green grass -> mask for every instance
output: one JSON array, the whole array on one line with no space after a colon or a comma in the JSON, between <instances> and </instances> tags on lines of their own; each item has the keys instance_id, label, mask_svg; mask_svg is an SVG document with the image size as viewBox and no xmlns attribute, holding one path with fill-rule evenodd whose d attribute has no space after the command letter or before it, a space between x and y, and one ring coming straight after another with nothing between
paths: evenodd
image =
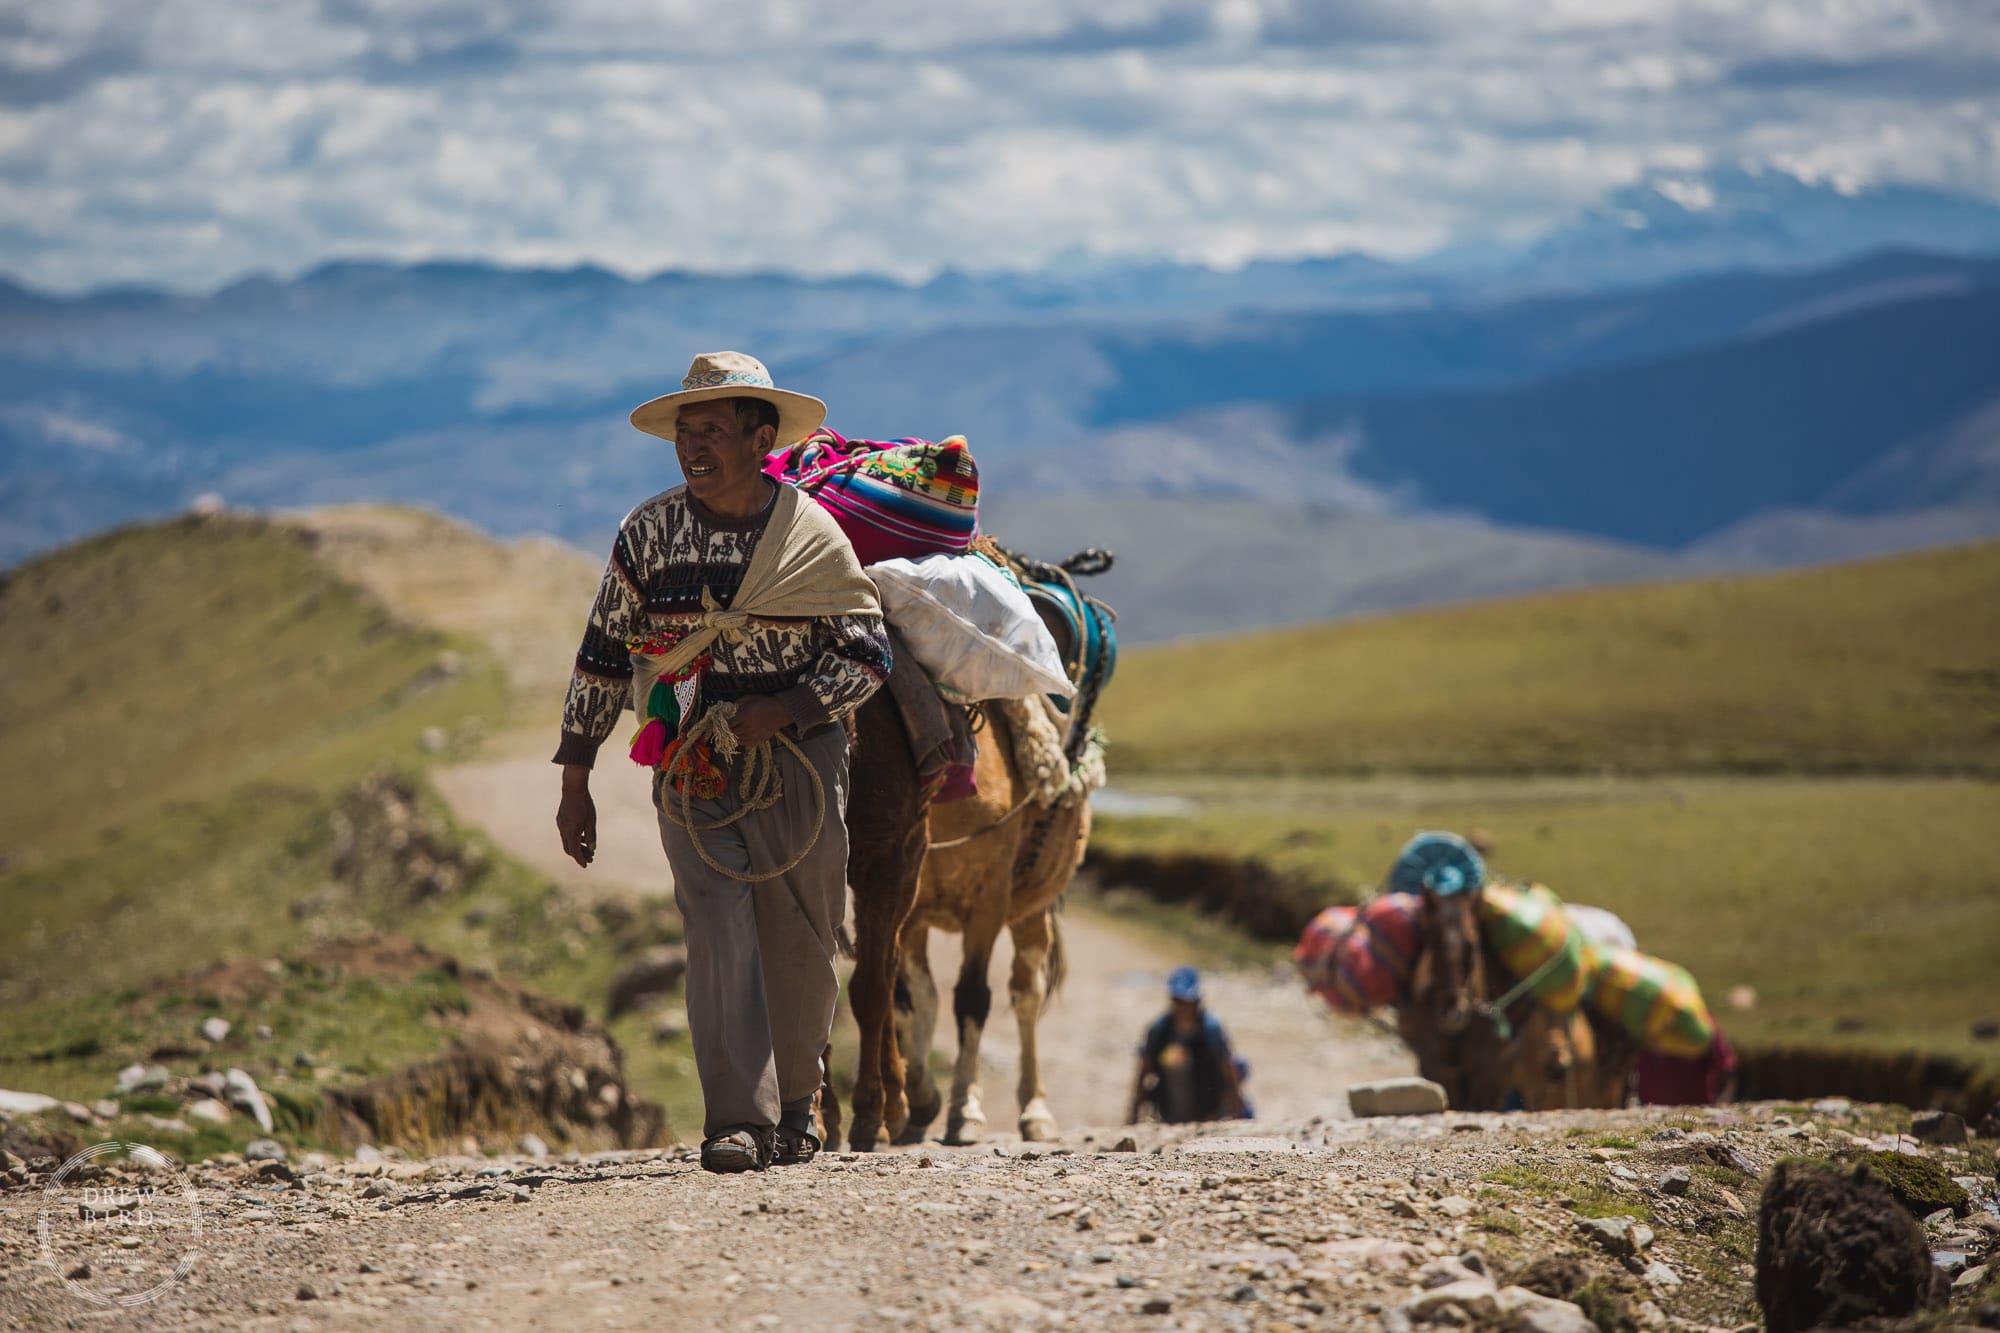
<instances>
[{"instance_id":1,"label":"green grass","mask_svg":"<svg viewBox=\"0 0 2000 1333\"><path fill-rule=\"evenodd\" d=\"M1200 773L1981 772L2000 770L2000 543L1802 572L1584 591L1179 644L1128 654L1102 708L1117 775L1156 771Z\"/></svg>"},{"instance_id":2,"label":"green grass","mask_svg":"<svg viewBox=\"0 0 2000 1333\"><path fill-rule=\"evenodd\" d=\"M1190 850L1263 857L1279 867L1327 882L1330 897L1380 882L1401 843L1420 827L1478 830L1493 840L1495 873L1543 881L1566 899L1614 910L1632 926L1643 948L1690 968L1734 1039L1932 1050L1990 1062L1996 1052L1969 1036L1972 1021L1995 1015L1991 943L2000 937L2000 871L1988 849L2000 786L1972 779L1714 778L1678 780L1443 781L1296 779L1153 780L1131 784L1143 790L1180 792L1204 802L1189 818L1100 818L1093 843L1125 852ZM1725 994L1736 985L1754 988L1758 1003L1746 1013L1723 1008Z\"/></svg>"},{"instance_id":3,"label":"green grass","mask_svg":"<svg viewBox=\"0 0 2000 1333\"><path fill-rule=\"evenodd\" d=\"M509 715L508 684L480 644L395 620L374 599L332 575L297 533L252 520L178 521L121 530L29 563L0 582L0 888L9 921L0 938L0 1085L89 1100L106 1095L117 1069L155 1049L203 1046L192 1034L203 1013L132 1010L145 985L227 959L295 957L315 940L387 929L602 1014L608 982L624 955L679 933L671 912L620 913L566 901L548 882L452 822L424 789L424 765L462 752L456 741L434 756L418 744L428 726L462 736ZM374 885L334 882L332 822L357 782L386 768L418 789L423 817L475 849L478 868L458 894L421 903ZM326 1054L321 1066L360 1079L436 1052L444 1038L420 994L376 995L357 983L266 1017L286 1068L252 1068L270 1092L284 1096L293 1044ZM643 1017L615 1023L636 1092L675 1105L693 1072L685 1043L657 1047ZM176 1073L200 1072L201 1056L162 1058ZM215 1150L219 1131L199 1129L200 1146ZM294 912L318 896L331 907Z\"/></svg>"}]
</instances>

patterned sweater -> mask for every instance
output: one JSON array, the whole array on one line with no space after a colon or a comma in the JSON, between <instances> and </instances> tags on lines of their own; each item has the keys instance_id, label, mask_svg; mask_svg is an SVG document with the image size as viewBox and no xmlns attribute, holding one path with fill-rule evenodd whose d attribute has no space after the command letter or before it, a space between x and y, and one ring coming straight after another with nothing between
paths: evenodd
<instances>
[{"instance_id":1,"label":"patterned sweater","mask_svg":"<svg viewBox=\"0 0 2000 1333\"><path fill-rule=\"evenodd\" d=\"M679 486L638 506L621 525L577 657L565 705L557 763L590 765L630 699L634 649L665 646L698 626L705 587L725 609L732 603L767 524L772 506L755 516L735 520L713 513ZM801 619L753 618L741 643L724 636L713 644L713 664L702 673L700 707L755 695L773 695L785 706L800 733L829 725L857 707L887 679L892 657L883 620L877 615Z\"/></svg>"}]
</instances>

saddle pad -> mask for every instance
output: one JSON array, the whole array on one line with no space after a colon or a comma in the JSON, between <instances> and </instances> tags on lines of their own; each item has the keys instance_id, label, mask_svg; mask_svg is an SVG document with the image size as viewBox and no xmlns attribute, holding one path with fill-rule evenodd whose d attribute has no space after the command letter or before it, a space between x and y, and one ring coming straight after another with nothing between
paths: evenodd
<instances>
[{"instance_id":1,"label":"saddle pad","mask_svg":"<svg viewBox=\"0 0 2000 1333\"><path fill-rule=\"evenodd\" d=\"M1482 939L1517 983L1538 976L1529 992L1558 1013L1572 1013L1582 1001L1593 971L1594 953L1584 933L1574 927L1557 896L1542 885L1489 884L1480 895L1478 909Z\"/></svg>"},{"instance_id":2,"label":"saddle pad","mask_svg":"<svg viewBox=\"0 0 2000 1333\"><path fill-rule=\"evenodd\" d=\"M966 553L977 530L978 470L963 436L955 436L936 442L910 437L887 441L849 440L824 427L791 448L771 454L763 467L767 475L792 483L815 498L845 532L864 566L890 559Z\"/></svg>"}]
</instances>

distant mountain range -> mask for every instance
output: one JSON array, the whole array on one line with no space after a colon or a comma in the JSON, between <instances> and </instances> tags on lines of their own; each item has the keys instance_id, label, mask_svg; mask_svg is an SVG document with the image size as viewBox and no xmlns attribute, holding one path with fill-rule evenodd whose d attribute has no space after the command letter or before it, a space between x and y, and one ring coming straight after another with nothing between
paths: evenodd
<instances>
[{"instance_id":1,"label":"distant mountain range","mask_svg":"<svg viewBox=\"0 0 2000 1333\"><path fill-rule=\"evenodd\" d=\"M853 436L968 434L985 472L993 517L1052 552L1121 537L1146 637L1575 583L1848 556L2000 533L2000 207L1915 190L1844 194L1784 177L1725 173L1644 181L1526 248L1451 251L1400 266L1358 256L1212 269L1075 264L1032 275L944 275L926 284L667 273L636 281L591 268L523 272L472 263L327 265L289 281L252 277L205 297L126 288L61 299L0 282L0 565L125 519L176 511L204 492L259 508L380 499L432 505L504 536L544 530L599 551L625 507L676 480L670 452L623 421L633 403L673 385L693 350L741 346L834 404L833 426ZM1318 570L1310 595L1259 593L1285 568Z\"/></svg>"}]
</instances>

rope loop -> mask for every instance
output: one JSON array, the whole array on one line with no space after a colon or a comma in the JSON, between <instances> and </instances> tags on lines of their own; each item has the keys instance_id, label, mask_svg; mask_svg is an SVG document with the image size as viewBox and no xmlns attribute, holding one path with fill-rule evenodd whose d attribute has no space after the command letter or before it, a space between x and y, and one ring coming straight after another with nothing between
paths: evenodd
<instances>
[{"instance_id":1,"label":"rope loop","mask_svg":"<svg viewBox=\"0 0 2000 1333\"><path fill-rule=\"evenodd\" d=\"M825 826L826 796L823 782L811 762L792 738L780 732L773 737L798 759L814 790L815 813L812 831L797 854L784 865L766 872L744 875L718 863L704 847L700 834L733 826L752 814L771 809L783 798L783 783L770 739L745 751L732 726L737 705L725 701L710 708L691 728L669 766L661 771L656 782L656 802L668 819L688 832L690 840L706 867L738 883L757 884L784 876L801 864L817 843ZM713 745L716 754L727 763L740 752L745 753L738 784L738 809L714 822L697 822L692 815L691 781L681 782L678 813L669 794L657 784L671 785L674 776L691 777L696 745L704 739Z\"/></svg>"}]
</instances>

